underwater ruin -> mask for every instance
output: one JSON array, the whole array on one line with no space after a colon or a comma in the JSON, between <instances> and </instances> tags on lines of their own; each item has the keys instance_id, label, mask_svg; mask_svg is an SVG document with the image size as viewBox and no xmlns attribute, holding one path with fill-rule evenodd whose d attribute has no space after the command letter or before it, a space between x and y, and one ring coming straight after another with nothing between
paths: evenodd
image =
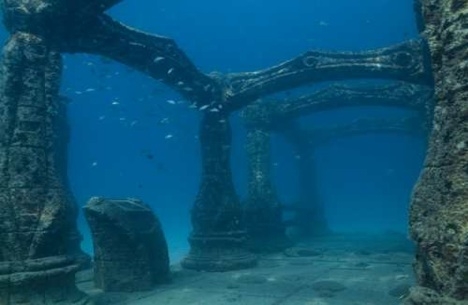
<instances>
[{"instance_id":1,"label":"underwater ruin","mask_svg":"<svg viewBox=\"0 0 468 305\"><path fill-rule=\"evenodd\" d=\"M401 133L428 140L428 147L424 165L410 202L410 235L416 247L414 267L416 286L396 289L391 293L406 305L466 304L468 300L468 127L468 2L458 0L414 0L421 38L373 50L348 52L310 50L272 67L252 72L206 74L200 70L171 38L141 32L113 19L106 12L121 0L4 0L2 4L3 22L10 35L2 51L0 94L0 305L91 304L150 304L161 286L179 283L176 290L182 295L185 287L197 279L203 288L203 275L213 288L218 282L234 291L244 284L276 283L276 279L251 273L229 278L229 271L258 270L263 274L268 266L285 267L269 257L284 253L286 258L305 257L308 261L296 261L285 273L312 266L316 257L322 257L320 247L297 247L286 231L295 227L301 240L327 244L330 232L317 184L313 150L335 139L369 133ZM216 109L201 113L199 132L202 171L199 190L191 209L192 232L189 237L190 250L176 271L170 271L165 237L158 218L147 204L135 199L93 198L84 209L92 230L95 253L93 260L81 250L77 219L79 209L68 182L67 157L69 125L65 116L66 98L59 93L63 69L62 55L77 53L94 54L113 60L149 76L173 89L199 109ZM292 206L282 203L272 180L270 139L273 134L282 136L301 157L297 164L300 198ZM297 123L301 117L326 110L370 105L408 109L417 114L400 120L367 118L329 128L308 129ZM248 197L241 201L235 188L230 160L232 139L231 115L239 110L246 130L245 149L248 156ZM344 86L332 83L317 91L297 97L279 98L273 94L316 83L375 78L386 80L392 84ZM319 279L321 270L309 269L317 280L304 286L288 287L287 297L301 290L315 290L325 299L347 289L338 283ZM83 269L92 279L93 287L85 289L80 280ZM275 301L268 299L265 304L300 304ZM294 216L287 221L282 218L286 210ZM207 299L206 303L223 304L219 299ZM243 303L237 296L226 301ZM115 296L112 292L134 292ZM367 264L352 267L364 270Z\"/></svg>"}]
</instances>

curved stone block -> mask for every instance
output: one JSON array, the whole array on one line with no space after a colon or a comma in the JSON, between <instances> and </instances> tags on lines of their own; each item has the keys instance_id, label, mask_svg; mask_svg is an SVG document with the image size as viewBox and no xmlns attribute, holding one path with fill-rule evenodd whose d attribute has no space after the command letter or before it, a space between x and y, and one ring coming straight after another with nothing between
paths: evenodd
<instances>
[{"instance_id":1,"label":"curved stone block","mask_svg":"<svg viewBox=\"0 0 468 305\"><path fill-rule=\"evenodd\" d=\"M84 208L85 215L91 229L94 245L95 283L97 287L107 291L137 291L150 290L157 284L169 281L169 261L167 243L160 222L149 206L136 199L115 200L93 197Z\"/></svg>"}]
</instances>

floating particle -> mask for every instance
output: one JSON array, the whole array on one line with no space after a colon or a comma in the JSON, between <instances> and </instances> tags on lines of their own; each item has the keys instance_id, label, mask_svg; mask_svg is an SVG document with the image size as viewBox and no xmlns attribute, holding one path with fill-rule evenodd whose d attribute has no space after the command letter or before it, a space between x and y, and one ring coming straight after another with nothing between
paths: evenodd
<instances>
[{"instance_id":1,"label":"floating particle","mask_svg":"<svg viewBox=\"0 0 468 305\"><path fill-rule=\"evenodd\" d=\"M80 95L84 92L81 91L75 91L75 94Z\"/></svg>"},{"instance_id":2,"label":"floating particle","mask_svg":"<svg viewBox=\"0 0 468 305\"><path fill-rule=\"evenodd\" d=\"M124 121L127 119L124 117L120 117L119 119L120 121Z\"/></svg>"},{"instance_id":3,"label":"floating particle","mask_svg":"<svg viewBox=\"0 0 468 305\"><path fill-rule=\"evenodd\" d=\"M89 92L93 92L97 90L93 88L92 88L88 88L84 91Z\"/></svg>"},{"instance_id":4,"label":"floating particle","mask_svg":"<svg viewBox=\"0 0 468 305\"><path fill-rule=\"evenodd\" d=\"M178 82L177 83L178 86L183 86L184 84L184 82L180 81Z\"/></svg>"},{"instance_id":5,"label":"floating particle","mask_svg":"<svg viewBox=\"0 0 468 305\"><path fill-rule=\"evenodd\" d=\"M98 165L98 163L96 161L92 163L91 166L94 167Z\"/></svg>"},{"instance_id":6,"label":"floating particle","mask_svg":"<svg viewBox=\"0 0 468 305\"><path fill-rule=\"evenodd\" d=\"M193 104L189 105L189 108L197 108L197 105L196 104Z\"/></svg>"},{"instance_id":7,"label":"floating particle","mask_svg":"<svg viewBox=\"0 0 468 305\"><path fill-rule=\"evenodd\" d=\"M210 112L219 112L219 109L217 108L214 108L210 109Z\"/></svg>"},{"instance_id":8,"label":"floating particle","mask_svg":"<svg viewBox=\"0 0 468 305\"><path fill-rule=\"evenodd\" d=\"M169 104L174 105L177 103L173 100L167 100L166 102Z\"/></svg>"},{"instance_id":9,"label":"floating particle","mask_svg":"<svg viewBox=\"0 0 468 305\"><path fill-rule=\"evenodd\" d=\"M227 121L224 119L222 119L217 122L221 123L225 123Z\"/></svg>"},{"instance_id":10,"label":"floating particle","mask_svg":"<svg viewBox=\"0 0 468 305\"><path fill-rule=\"evenodd\" d=\"M103 115L99 117L99 120L104 120L106 117Z\"/></svg>"},{"instance_id":11,"label":"floating particle","mask_svg":"<svg viewBox=\"0 0 468 305\"><path fill-rule=\"evenodd\" d=\"M203 105L205 106L201 106L199 109L199 111L202 111L208 108L210 106L208 105Z\"/></svg>"},{"instance_id":12,"label":"floating particle","mask_svg":"<svg viewBox=\"0 0 468 305\"><path fill-rule=\"evenodd\" d=\"M171 134L169 134L165 136L165 139L169 139L173 138L173 135Z\"/></svg>"},{"instance_id":13,"label":"floating particle","mask_svg":"<svg viewBox=\"0 0 468 305\"><path fill-rule=\"evenodd\" d=\"M135 126L138 122L139 121L135 120L133 121L132 121L130 125L131 127Z\"/></svg>"}]
</instances>

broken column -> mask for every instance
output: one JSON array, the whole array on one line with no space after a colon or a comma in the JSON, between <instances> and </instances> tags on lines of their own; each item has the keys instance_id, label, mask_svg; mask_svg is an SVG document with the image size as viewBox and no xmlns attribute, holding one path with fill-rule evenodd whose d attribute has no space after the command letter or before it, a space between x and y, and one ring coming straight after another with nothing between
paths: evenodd
<instances>
[{"instance_id":1,"label":"broken column","mask_svg":"<svg viewBox=\"0 0 468 305\"><path fill-rule=\"evenodd\" d=\"M270 155L271 151L270 142L271 134L270 117L267 106L256 103L248 106L243 112L243 116L247 130L246 149L248 156L248 193L247 198L244 204L244 214L245 224L248 234L248 246L251 251L258 252L272 252L281 251L293 244L286 235L286 231L283 222L283 213L282 208L272 183L271 170L272 165Z\"/></svg>"},{"instance_id":2,"label":"broken column","mask_svg":"<svg viewBox=\"0 0 468 305\"><path fill-rule=\"evenodd\" d=\"M195 203L191 211L191 216L193 229L189 238L190 246L189 255L181 262L184 268L202 271L222 271L233 270L251 267L256 264L256 257L247 250L246 245L247 234L242 222L242 210L233 184L230 163L231 139L231 128L226 113L220 112L206 112L201 120L200 135L202 158L202 179Z\"/></svg>"},{"instance_id":3,"label":"broken column","mask_svg":"<svg viewBox=\"0 0 468 305\"><path fill-rule=\"evenodd\" d=\"M428 41L432 57L432 63L435 81L435 110L432 133L430 137L428 150L423 170L414 189L411 202L410 219L411 235L417 246L416 260L414 264L418 287L413 288L405 304L463 304L468 301L468 138L468 30L468 2L461 0L442 1L438 0L421 0L416 2L422 33Z\"/></svg>"},{"instance_id":4,"label":"broken column","mask_svg":"<svg viewBox=\"0 0 468 305\"><path fill-rule=\"evenodd\" d=\"M166 240L160 222L149 206L137 199L113 200L95 197L91 199L85 207L84 211L92 233L94 249L94 280L97 287L105 291L122 292L128 292L150 290L157 284L168 282L170 274L168 250Z\"/></svg>"},{"instance_id":5,"label":"broken column","mask_svg":"<svg viewBox=\"0 0 468 305\"><path fill-rule=\"evenodd\" d=\"M2 77L0 99L0 290L1 304L83 304L87 302L87 297L76 289L74 279L75 272L81 267L76 255L80 240L76 238L75 209L63 179L62 164L58 155L57 130L55 124L57 119L60 100L58 96L62 65L60 55L49 49L45 41L40 37L22 32L15 32L4 48L2 66Z\"/></svg>"}]
</instances>

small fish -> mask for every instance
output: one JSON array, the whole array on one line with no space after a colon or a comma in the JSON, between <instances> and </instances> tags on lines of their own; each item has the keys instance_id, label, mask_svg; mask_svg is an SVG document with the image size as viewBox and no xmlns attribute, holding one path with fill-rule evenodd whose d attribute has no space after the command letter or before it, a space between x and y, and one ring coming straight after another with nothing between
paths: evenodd
<instances>
[{"instance_id":1,"label":"small fish","mask_svg":"<svg viewBox=\"0 0 468 305\"><path fill-rule=\"evenodd\" d=\"M168 75L172 74L174 72L174 68L170 68L167 72Z\"/></svg>"},{"instance_id":2,"label":"small fish","mask_svg":"<svg viewBox=\"0 0 468 305\"><path fill-rule=\"evenodd\" d=\"M208 105L203 105L205 106L201 106L199 109L199 111L202 111L208 108L210 106Z\"/></svg>"},{"instance_id":3,"label":"small fish","mask_svg":"<svg viewBox=\"0 0 468 305\"><path fill-rule=\"evenodd\" d=\"M155 63L157 63L165 59L164 57L159 56L157 57L152 61Z\"/></svg>"},{"instance_id":4,"label":"small fish","mask_svg":"<svg viewBox=\"0 0 468 305\"><path fill-rule=\"evenodd\" d=\"M188 108L197 108L196 104L192 104L188 106L190 107Z\"/></svg>"},{"instance_id":5,"label":"small fish","mask_svg":"<svg viewBox=\"0 0 468 305\"><path fill-rule=\"evenodd\" d=\"M75 94L80 95L84 92L81 91L75 91Z\"/></svg>"},{"instance_id":6,"label":"small fish","mask_svg":"<svg viewBox=\"0 0 468 305\"><path fill-rule=\"evenodd\" d=\"M224 119L222 119L217 122L221 123L225 123L227 121Z\"/></svg>"},{"instance_id":7,"label":"small fish","mask_svg":"<svg viewBox=\"0 0 468 305\"><path fill-rule=\"evenodd\" d=\"M92 92L97 91L93 88L89 88L84 91L86 92Z\"/></svg>"},{"instance_id":8,"label":"small fish","mask_svg":"<svg viewBox=\"0 0 468 305\"><path fill-rule=\"evenodd\" d=\"M124 117L120 117L119 119L120 121L124 121L127 119Z\"/></svg>"},{"instance_id":9,"label":"small fish","mask_svg":"<svg viewBox=\"0 0 468 305\"><path fill-rule=\"evenodd\" d=\"M183 86L184 84L184 82L180 81L178 82L177 83L178 86Z\"/></svg>"},{"instance_id":10,"label":"small fish","mask_svg":"<svg viewBox=\"0 0 468 305\"><path fill-rule=\"evenodd\" d=\"M204 89L204 91L208 91L211 87L211 86L212 85L208 84L203 87Z\"/></svg>"},{"instance_id":11,"label":"small fish","mask_svg":"<svg viewBox=\"0 0 468 305\"><path fill-rule=\"evenodd\" d=\"M105 116L103 115L99 117L99 120L104 120L105 118Z\"/></svg>"},{"instance_id":12,"label":"small fish","mask_svg":"<svg viewBox=\"0 0 468 305\"><path fill-rule=\"evenodd\" d=\"M173 138L173 135L171 134L169 134L165 136L165 139L169 139Z\"/></svg>"},{"instance_id":13,"label":"small fish","mask_svg":"<svg viewBox=\"0 0 468 305\"><path fill-rule=\"evenodd\" d=\"M130 125L131 127L135 126L138 122L139 121L135 120L133 121L132 121Z\"/></svg>"},{"instance_id":14,"label":"small fish","mask_svg":"<svg viewBox=\"0 0 468 305\"><path fill-rule=\"evenodd\" d=\"M165 124L169 123L169 118L164 118L160 120L159 123L161 124Z\"/></svg>"},{"instance_id":15,"label":"small fish","mask_svg":"<svg viewBox=\"0 0 468 305\"><path fill-rule=\"evenodd\" d=\"M210 109L210 112L219 112L219 109L217 108L214 108Z\"/></svg>"},{"instance_id":16,"label":"small fish","mask_svg":"<svg viewBox=\"0 0 468 305\"><path fill-rule=\"evenodd\" d=\"M112 105L118 105L121 104L117 101L114 101L113 100Z\"/></svg>"},{"instance_id":17,"label":"small fish","mask_svg":"<svg viewBox=\"0 0 468 305\"><path fill-rule=\"evenodd\" d=\"M167 100L166 102L169 104L174 105L177 103L173 100Z\"/></svg>"},{"instance_id":18,"label":"small fish","mask_svg":"<svg viewBox=\"0 0 468 305\"><path fill-rule=\"evenodd\" d=\"M98 163L97 162L93 162L91 165L94 167L98 165Z\"/></svg>"}]
</instances>

